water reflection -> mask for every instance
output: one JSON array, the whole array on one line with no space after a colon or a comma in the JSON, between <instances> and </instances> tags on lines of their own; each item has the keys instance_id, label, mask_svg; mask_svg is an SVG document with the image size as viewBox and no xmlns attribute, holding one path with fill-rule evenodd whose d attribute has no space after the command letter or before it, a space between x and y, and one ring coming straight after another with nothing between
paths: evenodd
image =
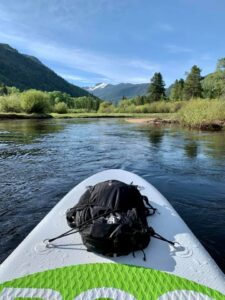
<instances>
[{"instance_id":1,"label":"water reflection","mask_svg":"<svg viewBox=\"0 0 225 300\"><path fill-rule=\"evenodd\" d=\"M197 157L198 153L198 146L197 142L193 140L194 141L189 141L188 143L184 145L184 149L187 156L187 157L192 158L193 158Z\"/></svg>"},{"instance_id":2,"label":"water reflection","mask_svg":"<svg viewBox=\"0 0 225 300\"><path fill-rule=\"evenodd\" d=\"M225 159L225 133L220 133L216 132L210 135L205 135L200 139L204 142L205 148L205 154L215 159Z\"/></svg>"},{"instance_id":3,"label":"water reflection","mask_svg":"<svg viewBox=\"0 0 225 300\"><path fill-rule=\"evenodd\" d=\"M0 121L0 143L17 143L28 144L33 142L34 140L42 135L53 133L57 133L65 128L65 124L61 122L50 120L13 120L9 121Z\"/></svg>"},{"instance_id":4,"label":"water reflection","mask_svg":"<svg viewBox=\"0 0 225 300\"><path fill-rule=\"evenodd\" d=\"M163 129L154 127L150 127L149 129L148 136L151 143L153 145L157 147L159 147L162 142L164 134L164 133Z\"/></svg>"}]
</instances>

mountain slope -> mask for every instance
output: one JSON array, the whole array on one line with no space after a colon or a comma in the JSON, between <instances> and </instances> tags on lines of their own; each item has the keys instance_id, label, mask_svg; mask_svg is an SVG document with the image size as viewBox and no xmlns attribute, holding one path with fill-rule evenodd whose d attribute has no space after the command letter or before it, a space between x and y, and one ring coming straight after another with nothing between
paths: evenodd
<instances>
[{"instance_id":1,"label":"mountain slope","mask_svg":"<svg viewBox=\"0 0 225 300\"><path fill-rule=\"evenodd\" d=\"M43 64L35 57L19 53L16 49L11 48L8 44L0 44L0 81L6 85L10 86L14 86L22 90L30 89L32 88L47 91L60 91L65 92L73 96L77 97L81 96L90 95L87 91L81 88L71 84L59 76L54 72Z\"/></svg>"},{"instance_id":2,"label":"mountain slope","mask_svg":"<svg viewBox=\"0 0 225 300\"><path fill-rule=\"evenodd\" d=\"M114 85L110 84L100 83L92 87L86 87L85 89L94 95L104 100L112 101L113 102L117 102L123 98L124 97L131 98L140 95L146 95L149 84L147 83L140 84L122 83Z\"/></svg>"}]
</instances>

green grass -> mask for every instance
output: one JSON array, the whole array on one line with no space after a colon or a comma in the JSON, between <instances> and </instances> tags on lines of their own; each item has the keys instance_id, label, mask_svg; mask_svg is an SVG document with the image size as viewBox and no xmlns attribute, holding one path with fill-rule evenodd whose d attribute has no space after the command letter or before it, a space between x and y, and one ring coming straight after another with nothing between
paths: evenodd
<instances>
[{"instance_id":1,"label":"green grass","mask_svg":"<svg viewBox=\"0 0 225 300\"><path fill-rule=\"evenodd\" d=\"M51 113L51 116L55 118L160 118L165 119L174 118L174 115L176 114L170 113L69 113L63 114Z\"/></svg>"},{"instance_id":2,"label":"green grass","mask_svg":"<svg viewBox=\"0 0 225 300\"><path fill-rule=\"evenodd\" d=\"M210 129L217 129L213 124L218 125L218 129L225 125L225 101L216 99L215 100L199 99L194 100L179 102L162 102L154 103L142 106L147 111L133 112L116 112L110 113L88 112L80 112L56 113L52 113L49 115L32 114L20 113L0 113L0 119L15 119L19 118L23 119L52 117L57 119L64 118L143 118L148 119L156 118L164 120L167 119L177 120L181 125L187 126L191 128ZM141 106L138 106L137 105L136 109L140 108Z\"/></svg>"},{"instance_id":3,"label":"green grass","mask_svg":"<svg viewBox=\"0 0 225 300\"><path fill-rule=\"evenodd\" d=\"M225 101L221 100L209 100L198 99L194 100L189 101L178 111L177 116L178 119L181 124L188 126L192 128L200 128L204 126L209 124L218 123L222 121L225 121Z\"/></svg>"}]
</instances>

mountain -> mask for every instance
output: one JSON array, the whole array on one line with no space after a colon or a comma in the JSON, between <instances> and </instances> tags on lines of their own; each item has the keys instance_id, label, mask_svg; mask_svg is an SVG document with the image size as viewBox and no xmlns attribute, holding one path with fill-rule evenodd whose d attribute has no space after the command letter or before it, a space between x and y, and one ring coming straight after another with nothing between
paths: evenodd
<instances>
[{"instance_id":1,"label":"mountain","mask_svg":"<svg viewBox=\"0 0 225 300\"><path fill-rule=\"evenodd\" d=\"M140 95L146 95L149 84L147 83L140 84L122 83L114 85L105 83L99 83L92 87L85 87L86 90L96 96L104 100L115 102L117 102L123 98L124 97L131 98Z\"/></svg>"},{"instance_id":2,"label":"mountain","mask_svg":"<svg viewBox=\"0 0 225 300\"><path fill-rule=\"evenodd\" d=\"M14 49L8 45L0 43L0 82L1 82L8 86L14 86L22 90L30 89L32 88L47 91L58 91L65 92L75 97L90 95L87 91L68 82L59 76L40 61L35 57L19 53L16 49Z\"/></svg>"}]
</instances>

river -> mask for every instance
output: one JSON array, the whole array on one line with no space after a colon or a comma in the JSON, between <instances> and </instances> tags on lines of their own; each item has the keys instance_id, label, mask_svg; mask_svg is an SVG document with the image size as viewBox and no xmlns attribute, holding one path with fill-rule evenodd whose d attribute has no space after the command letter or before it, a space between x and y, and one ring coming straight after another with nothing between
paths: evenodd
<instances>
[{"instance_id":1,"label":"river","mask_svg":"<svg viewBox=\"0 0 225 300\"><path fill-rule=\"evenodd\" d=\"M204 132L192 131L177 127L153 127L131 124L119 119L84 119L62 120L50 119L48 120L10 120L0 121L0 263L4 260L61 198L75 185L87 177L97 172L111 168L121 168L138 174L154 185L171 203L219 265L225 273L225 132Z\"/></svg>"}]
</instances>

